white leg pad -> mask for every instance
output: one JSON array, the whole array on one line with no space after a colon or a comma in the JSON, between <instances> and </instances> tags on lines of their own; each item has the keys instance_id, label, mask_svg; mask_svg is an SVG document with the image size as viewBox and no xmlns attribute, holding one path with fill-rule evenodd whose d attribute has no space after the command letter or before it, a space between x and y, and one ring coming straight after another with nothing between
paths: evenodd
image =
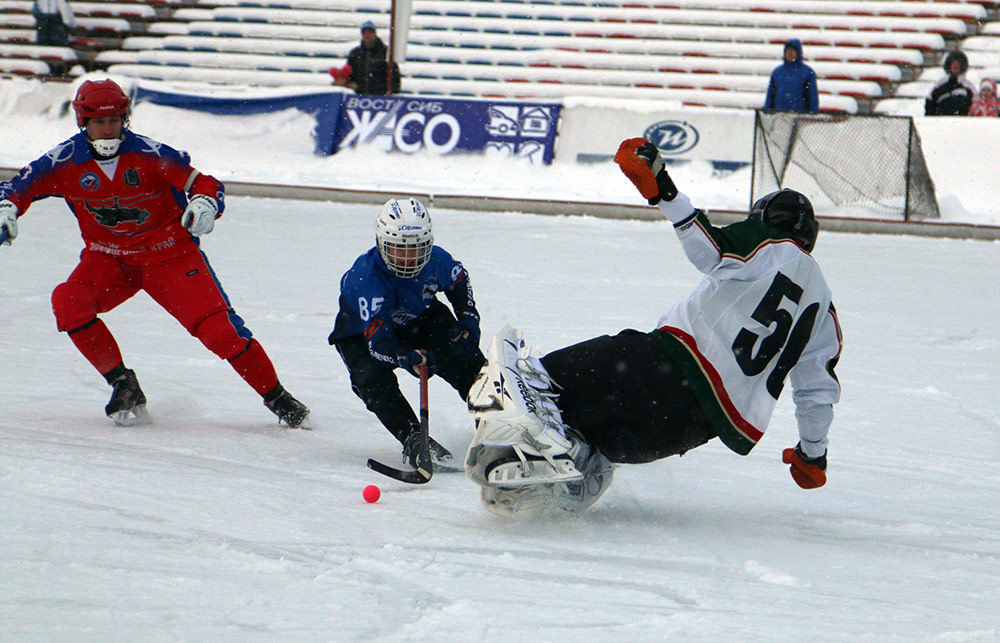
<instances>
[{"instance_id":1,"label":"white leg pad","mask_svg":"<svg viewBox=\"0 0 1000 643\"><path fill-rule=\"evenodd\" d=\"M559 410L554 401L553 383L538 358L531 354L518 331L506 325L494 335L488 353L488 361L470 390L468 405L476 433L466 457L466 474L477 483L509 487L540 483L579 480L583 477L574 464L574 457L580 442L568 434Z\"/></svg>"}]
</instances>

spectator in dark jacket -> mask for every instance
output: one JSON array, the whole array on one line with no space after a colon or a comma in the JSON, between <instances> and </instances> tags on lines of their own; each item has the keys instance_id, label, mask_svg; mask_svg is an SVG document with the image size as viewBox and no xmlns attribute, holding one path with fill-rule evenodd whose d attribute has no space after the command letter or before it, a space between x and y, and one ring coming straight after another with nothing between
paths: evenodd
<instances>
[{"instance_id":1,"label":"spectator in dark jacket","mask_svg":"<svg viewBox=\"0 0 1000 643\"><path fill-rule=\"evenodd\" d=\"M36 44L40 45L65 47L69 45L69 30L76 25L73 11L66 0L35 0L31 8L36 20Z\"/></svg>"},{"instance_id":2,"label":"spectator in dark jacket","mask_svg":"<svg viewBox=\"0 0 1000 643\"><path fill-rule=\"evenodd\" d=\"M801 41L793 38L788 40L784 47L784 59L781 65L775 68L771 75L763 109L814 113L819 111L817 79L815 71L803 61Z\"/></svg>"},{"instance_id":3,"label":"spectator in dark jacket","mask_svg":"<svg viewBox=\"0 0 1000 643\"><path fill-rule=\"evenodd\" d=\"M361 25L361 44L350 51L347 58L347 65L340 70L331 69L331 74L334 78L334 84L343 85L355 90L358 94L383 95L387 94L388 51L384 42L377 36L375 26L370 20ZM398 92L401 85L399 67L393 62L392 93Z\"/></svg>"},{"instance_id":4,"label":"spectator in dark jacket","mask_svg":"<svg viewBox=\"0 0 1000 643\"><path fill-rule=\"evenodd\" d=\"M966 79L965 74L968 69L968 58L963 52L955 50L949 53L946 57L943 65L946 75L939 80L931 90L925 101L925 115L958 116L967 116L976 93L974 85Z\"/></svg>"}]
</instances>

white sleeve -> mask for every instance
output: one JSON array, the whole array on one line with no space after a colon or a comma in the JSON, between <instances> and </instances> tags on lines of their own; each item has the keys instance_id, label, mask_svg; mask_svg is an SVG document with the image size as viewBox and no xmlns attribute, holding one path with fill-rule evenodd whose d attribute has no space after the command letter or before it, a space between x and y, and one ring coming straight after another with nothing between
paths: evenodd
<instances>
[{"instance_id":1,"label":"white sleeve","mask_svg":"<svg viewBox=\"0 0 1000 643\"><path fill-rule=\"evenodd\" d=\"M695 209L692 205L689 198L683 193L679 192L673 200L669 201L661 200L657 205L662 214L668 219L676 225L678 223L689 217L694 213Z\"/></svg>"},{"instance_id":2,"label":"white sleeve","mask_svg":"<svg viewBox=\"0 0 1000 643\"><path fill-rule=\"evenodd\" d=\"M821 318L817 332L810 341L795 367L790 371L790 382L793 388L793 398L796 408L796 416L803 453L809 457L819 457L825 453L828 445L828 432L833 420L833 404L840 400L840 385L833 370L841 350L841 332L832 306Z\"/></svg>"},{"instance_id":3,"label":"white sleeve","mask_svg":"<svg viewBox=\"0 0 1000 643\"><path fill-rule=\"evenodd\" d=\"M699 220L699 211L692 206L689 198L684 193L679 193L674 199L668 202L662 200L657 204L662 214L674 224L675 231L685 253L691 263L702 273L708 274L718 266L722 257L718 247Z\"/></svg>"}]
</instances>

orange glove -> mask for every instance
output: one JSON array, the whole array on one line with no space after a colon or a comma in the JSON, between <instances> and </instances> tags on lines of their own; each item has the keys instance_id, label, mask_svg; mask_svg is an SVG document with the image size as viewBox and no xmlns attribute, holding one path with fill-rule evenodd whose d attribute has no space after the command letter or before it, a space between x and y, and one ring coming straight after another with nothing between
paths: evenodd
<instances>
[{"instance_id":1,"label":"orange glove","mask_svg":"<svg viewBox=\"0 0 1000 643\"><path fill-rule=\"evenodd\" d=\"M809 458L801 451L800 444L795 447L783 449L782 461L790 466L790 473L797 484L804 489L811 489L821 487L826 484L826 476L825 471L827 463L826 454L816 458Z\"/></svg>"},{"instance_id":2,"label":"orange glove","mask_svg":"<svg viewBox=\"0 0 1000 643\"><path fill-rule=\"evenodd\" d=\"M641 137L628 139L622 142L615 156L614 160L628 179L634 184L644 198L651 199L659 195L659 189L657 185L655 176L646 160L635 153L642 144L650 142L646 139Z\"/></svg>"},{"instance_id":3,"label":"orange glove","mask_svg":"<svg viewBox=\"0 0 1000 643\"><path fill-rule=\"evenodd\" d=\"M614 159L626 176L637 188L642 196L647 199L650 205L656 205L660 200L671 201L677 196L678 192L666 169L657 147L645 138L633 138L622 141Z\"/></svg>"}]
</instances>

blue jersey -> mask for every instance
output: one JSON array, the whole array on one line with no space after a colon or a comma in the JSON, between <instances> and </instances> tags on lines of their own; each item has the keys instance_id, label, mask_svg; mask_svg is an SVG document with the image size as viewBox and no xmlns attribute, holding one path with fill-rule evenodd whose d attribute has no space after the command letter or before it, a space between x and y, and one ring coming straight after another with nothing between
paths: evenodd
<instances>
[{"instance_id":1,"label":"blue jersey","mask_svg":"<svg viewBox=\"0 0 1000 643\"><path fill-rule=\"evenodd\" d=\"M340 307L334 329L328 339L331 344L348 337L364 335L373 356L381 361L395 363L398 356L404 352L395 335L394 329L416 319L429 308L438 292L444 292L455 311L456 317L472 318L478 323L479 318L467 272L463 266L441 247L433 246L428 262L417 276L405 280L390 273L376 246L361 255L341 279Z\"/></svg>"}]
</instances>

